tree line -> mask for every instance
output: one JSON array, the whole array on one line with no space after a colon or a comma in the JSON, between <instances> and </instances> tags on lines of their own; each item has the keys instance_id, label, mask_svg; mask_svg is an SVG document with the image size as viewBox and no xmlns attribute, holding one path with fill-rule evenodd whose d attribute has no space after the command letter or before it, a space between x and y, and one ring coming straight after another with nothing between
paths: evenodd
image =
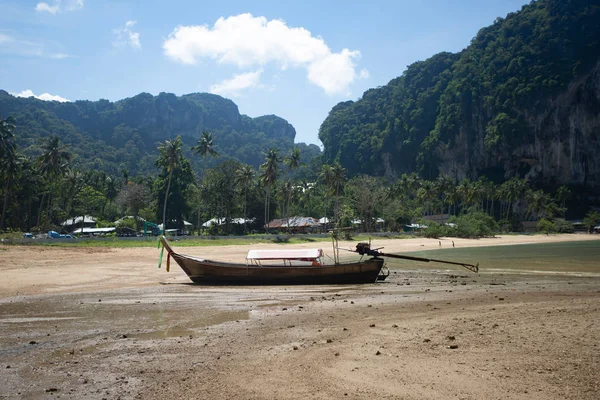
<instances>
[{"instance_id":1,"label":"tree line","mask_svg":"<svg viewBox=\"0 0 600 400\"><path fill-rule=\"evenodd\" d=\"M264 152L264 161L258 169L234 160L227 160L207 169L207 158L219 158L213 134L204 131L195 145L190 148L193 154L202 158L202 171L194 171L190 162L184 155L184 144L180 137L160 143L157 149L155 163L158 174L131 177L126 169L118 177L94 170L80 171L72 166L73 156L68 147L61 142L58 136L51 136L39 142L39 156L32 158L22 155L15 143L15 120L10 117L0 121L0 163L2 207L0 222L0 230L43 232L51 229L60 230L60 223L76 216L91 215L99 219L99 226L112 226L116 220L125 215L132 215L133 228L140 229L138 218L162 223L168 229L184 229L183 220L191 221L198 232L205 221L222 217L223 223L214 225L203 231L212 234L238 234L264 231L265 223L275 218L289 218L293 216L328 217L331 228L355 226L365 232L380 229L399 231L405 225L438 214L449 214L464 229L473 224L484 223L488 228L476 231L518 230L519 220L539 220L540 229L547 231L568 231L572 229L564 219L571 191L567 186L561 186L554 194L535 188L526 180L515 178L497 184L484 177L457 182L450 177L442 175L429 181L414 173L402 175L393 182L367 175L348 176L347 170L338 163L328 164L312 162L307 174L297 177L297 171L302 164L300 148L294 148L287 154L280 154L279 150L272 148ZM598 212L589 212L584 222L590 230L600 218ZM443 233L430 221L429 233L434 236ZM243 218L244 224L232 224L233 218ZM452 232L458 235L477 236L472 232Z\"/></svg>"}]
</instances>

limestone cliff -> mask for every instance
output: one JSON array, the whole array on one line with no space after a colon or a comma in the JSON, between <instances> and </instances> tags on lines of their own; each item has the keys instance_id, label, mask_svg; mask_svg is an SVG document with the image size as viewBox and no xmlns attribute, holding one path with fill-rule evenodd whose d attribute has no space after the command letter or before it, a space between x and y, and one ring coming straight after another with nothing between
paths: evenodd
<instances>
[{"instance_id":1,"label":"limestone cliff","mask_svg":"<svg viewBox=\"0 0 600 400\"><path fill-rule=\"evenodd\" d=\"M77 156L76 163L86 168L99 169L112 174L119 174L124 168L132 175L155 172L154 162L158 142L180 135L185 145L185 152L195 166L200 167L200 159L191 154L190 147L195 144L203 131L210 131L215 137L216 148L222 159L232 158L257 167L263 161L265 148L273 147L285 153L295 145L300 147L305 161L321 152L316 145L294 144L295 128L283 119L274 115L252 118L240 114L237 105L232 101L217 95L205 93L194 93L181 96L163 92L156 96L144 93L112 103L106 100L69 102L65 103L43 101L33 98L18 98L0 89L0 114L4 116L15 116L17 124L16 134L19 146L27 153L35 154L38 138L54 134L59 136L63 142L69 145ZM209 159L208 165L218 161Z\"/></svg>"},{"instance_id":2,"label":"limestone cliff","mask_svg":"<svg viewBox=\"0 0 600 400\"><path fill-rule=\"evenodd\" d=\"M418 172L423 178L432 179L443 173L459 180L465 178L475 179L483 175L498 183L512 177L528 178L533 186L574 185L600 194L600 45L600 3L581 0L538 0L480 30L469 46L457 54L441 53L421 62L411 64L402 75L381 87L367 91L359 101L341 103L332 109L320 129L319 135L324 145L324 161L339 161L352 175L363 173L378 175L394 179L403 173Z\"/></svg>"}]
</instances>

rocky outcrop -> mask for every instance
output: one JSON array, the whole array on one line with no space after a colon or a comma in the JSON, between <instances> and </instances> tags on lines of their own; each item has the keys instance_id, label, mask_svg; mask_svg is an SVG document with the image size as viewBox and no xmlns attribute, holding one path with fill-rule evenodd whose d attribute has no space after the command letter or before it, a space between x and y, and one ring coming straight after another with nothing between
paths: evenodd
<instances>
[{"instance_id":1,"label":"rocky outcrop","mask_svg":"<svg viewBox=\"0 0 600 400\"><path fill-rule=\"evenodd\" d=\"M234 159L258 167L264 159L264 149L272 147L286 153L294 146L300 147L305 161L321 152L317 146L294 143L296 132L293 126L283 119L274 115L269 115L253 118L240 114L237 105L231 100L210 93L195 93L179 96L165 92L155 96L146 92L115 102L105 100L58 103L30 98L15 97L0 89L0 115L15 117L17 124L16 134L20 148L27 154L36 155L38 138L57 134L63 143L68 144L76 155L80 167L100 169L112 174L120 174L122 170L128 170L131 175L154 172L157 143L180 135L184 143L184 152L198 169L204 164L190 150L204 130L212 133L215 138L215 145L222 159ZM208 166L218 161L209 158Z\"/></svg>"},{"instance_id":2,"label":"rocky outcrop","mask_svg":"<svg viewBox=\"0 0 600 400\"><path fill-rule=\"evenodd\" d=\"M485 112L475 108L469 125L461 127L452 147L440 146L436 151L440 161L439 172L459 179L476 177L485 171L502 175L506 179L516 175L531 181L552 186L564 184L577 185L600 189L600 61L591 70L573 82L561 93L543 102L543 106L534 111L526 110L517 110L518 114L524 118L527 134L522 136L514 145L495 152L487 150L484 143L485 135ZM470 128L475 130L474 137L468 134Z\"/></svg>"}]
</instances>

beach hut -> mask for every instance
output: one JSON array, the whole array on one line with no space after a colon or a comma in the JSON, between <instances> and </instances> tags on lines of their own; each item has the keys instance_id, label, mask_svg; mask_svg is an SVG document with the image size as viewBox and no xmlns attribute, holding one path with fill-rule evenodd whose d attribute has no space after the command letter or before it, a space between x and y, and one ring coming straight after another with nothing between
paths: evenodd
<instances>
[{"instance_id":1,"label":"beach hut","mask_svg":"<svg viewBox=\"0 0 600 400\"><path fill-rule=\"evenodd\" d=\"M86 215L84 216L79 216L67 219L67 220L61 223L61 226L64 232L70 232L83 228L92 228L96 227L96 219L91 216Z\"/></svg>"},{"instance_id":2,"label":"beach hut","mask_svg":"<svg viewBox=\"0 0 600 400\"><path fill-rule=\"evenodd\" d=\"M307 233L315 231L319 226L319 220L315 218L309 217L303 217L296 216L288 218L275 219L266 224L265 228L293 233Z\"/></svg>"}]
</instances>

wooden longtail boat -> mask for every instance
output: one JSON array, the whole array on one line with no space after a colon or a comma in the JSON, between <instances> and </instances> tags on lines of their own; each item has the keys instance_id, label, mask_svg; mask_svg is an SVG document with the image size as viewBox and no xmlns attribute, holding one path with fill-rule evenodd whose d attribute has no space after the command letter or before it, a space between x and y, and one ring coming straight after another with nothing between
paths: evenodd
<instances>
[{"instance_id":1,"label":"wooden longtail boat","mask_svg":"<svg viewBox=\"0 0 600 400\"><path fill-rule=\"evenodd\" d=\"M214 261L185 255L174 252L164 236L159 239L167 251L167 271L170 266L170 258L172 257L193 282L205 284L239 284L243 285L296 284L342 284L373 283L379 280L383 280L387 275L381 273L384 263L382 258L374 257L369 259L331 265L322 264L323 251L319 249L307 250L251 250L248 254L245 264Z\"/></svg>"}]
</instances>

